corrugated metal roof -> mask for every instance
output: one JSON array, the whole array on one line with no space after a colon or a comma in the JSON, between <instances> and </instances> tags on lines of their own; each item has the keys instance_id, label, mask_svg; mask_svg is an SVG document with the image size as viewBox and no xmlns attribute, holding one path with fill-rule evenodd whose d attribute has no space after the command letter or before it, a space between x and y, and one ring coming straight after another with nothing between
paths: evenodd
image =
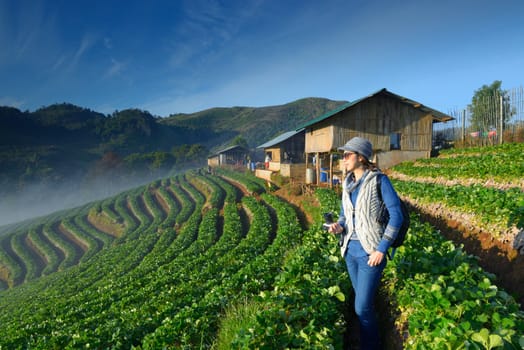
<instances>
[{"instance_id":1,"label":"corrugated metal roof","mask_svg":"<svg viewBox=\"0 0 524 350\"><path fill-rule=\"evenodd\" d=\"M304 124L299 127L301 129L306 128L312 125L329 118L330 117L365 100L380 94L385 94L397 99L404 103L411 104L412 106L432 115L434 118L434 122L443 122L453 120L454 118L441 112L423 105L420 103L409 99L399 95L393 93L384 88L383 89L364 97L348 103L342 105L333 110L326 113Z\"/></svg>"},{"instance_id":2,"label":"corrugated metal roof","mask_svg":"<svg viewBox=\"0 0 524 350\"><path fill-rule=\"evenodd\" d=\"M265 143L261 145L257 146L257 148L267 148L278 144L290 138L303 131L305 130L303 128L295 130L286 132Z\"/></svg>"},{"instance_id":3,"label":"corrugated metal roof","mask_svg":"<svg viewBox=\"0 0 524 350\"><path fill-rule=\"evenodd\" d=\"M220 154L224 153L228 151L230 151L236 148L238 148L242 151L247 151L244 147L237 145L233 145L219 151L213 154L208 156L208 158L211 158L219 155Z\"/></svg>"},{"instance_id":4,"label":"corrugated metal roof","mask_svg":"<svg viewBox=\"0 0 524 350\"><path fill-rule=\"evenodd\" d=\"M354 102L349 102L340 106L335 109L324 114L316 118L315 118L308 122L300 126L299 128L303 129L307 127L317 123L334 115L346 109L356 103Z\"/></svg>"}]
</instances>

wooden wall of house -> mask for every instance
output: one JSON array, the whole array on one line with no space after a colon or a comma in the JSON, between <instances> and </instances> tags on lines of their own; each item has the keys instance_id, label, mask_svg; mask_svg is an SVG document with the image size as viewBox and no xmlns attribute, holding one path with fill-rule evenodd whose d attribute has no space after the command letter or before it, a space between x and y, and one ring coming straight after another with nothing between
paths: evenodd
<instances>
[{"instance_id":1,"label":"wooden wall of house","mask_svg":"<svg viewBox=\"0 0 524 350\"><path fill-rule=\"evenodd\" d=\"M265 155L264 153L264 158L266 153L270 153L272 162L282 162L281 151L280 147L271 147L273 148L268 148L264 149Z\"/></svg>"},{"instance_id":2,"label":"wooden wall of house","mask_svg":"<svg viewBox=\"0 0 524 350\"><path fill-rule=\"evenodd\" d=\"M327 120L314 125L314 128L310 128L306 130L305 139L305 152L308 153L324 152L328 152L333 149L333 128L331 124L332 120L336 117L332 117Z\"/></svg>"},{"instance_id":3,"label":"wooden wall of house","mask_svg":"<svg viewBox=\"0 0 524 350\"><path fill-rule=\"evenodd\" d=\"M229 164L233 165L237 164L241 164L246 161L247 154L243 151L226 151L228 152L221 153L220 156L221 158L220 163L221 165L225 164Z\"/></svg>"},{"instance_id":4,"label":"wooden wall of house","mask_svg":"<svg viewBox=\"0 0 524 350\"><path fill-rule=\"evenodd\" d=\"M290 177L293 181L300 182L305 182L306 172L306 168L305 163L295 164L291 164L287 163L289 164L281 164L280 170L280 174L283 176Z\"/></svg>"},{"instance_id":5,"label":"wooden wall of house","mask_svg":"<svg viewBox=\"0 0 524 350\"><path fill-rule=\"evenodd\" d=\"M305 163L304 147L305 149L305 140L303 132L302 132L287 140L281 143L282 160L283 162L290 161L294 163ZM289 159L285 159L284 152L287 152L288 158Z\"/></svg>"},{"instance_id":6,"label":"wooden wall of house","mask_svg":"<svg viewBox=\"0 0 524 350\"><path fill-rule=\"evenodd\" d=\"M319 152L328 152L341 146L353 137L358 136L364 137L370 140L375 151L390 151L390 133L401 133L401 151L430 151L432 143L432 116L421 111L412 106L386 95L378 95L358 103L326 120L317 124L311 129L306 130L306 152L310 153Z\"/></svg>"},{"instance_id":7,"label":"wooden wall of house","mask_svg":"<svg viewBox=\"0 0 524 350\"><path fill-rule=\"evenodd\" d=\"M217 156L213 156L215 157L208 158L207 163L210 166L214 167L218 167L219 165L219 157Z\"/></svg>"}]
</instances>

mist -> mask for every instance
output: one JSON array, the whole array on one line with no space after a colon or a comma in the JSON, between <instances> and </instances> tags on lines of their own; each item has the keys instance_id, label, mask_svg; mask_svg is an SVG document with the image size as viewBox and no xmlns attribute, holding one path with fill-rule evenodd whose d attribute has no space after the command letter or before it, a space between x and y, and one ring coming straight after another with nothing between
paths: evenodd
<instances>
[{"instance_id":1,"label":"mist","mask_svg":"<svg viewBox=\"0 0 524 350\"><path fill-rule=\"evenodd\" d=\"M67 209L71 209L94 201L103 199L114 196L122 192L187 170L164 170L155 172L155 174L126 176L107 176L87 179L69 179L65 182L59 185L33 184L26 185L23 191L12 194L3 195L0 204L0 227L43 216L59 211Z\"/></svg>"}]
</instances>

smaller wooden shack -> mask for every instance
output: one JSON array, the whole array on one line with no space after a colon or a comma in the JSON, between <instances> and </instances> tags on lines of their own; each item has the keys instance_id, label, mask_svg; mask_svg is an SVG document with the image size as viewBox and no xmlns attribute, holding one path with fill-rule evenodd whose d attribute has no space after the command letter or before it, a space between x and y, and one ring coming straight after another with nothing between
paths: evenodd
<instances>
[{"instance_id":1,"label":"smaller wooden shack","mask_svg":"<svg viewBox=\"0 0 524 350\"><path fill-rule=\"evenodd\" d=\"M298 130L288 131L257 147L264 150L264 156L269 155L270 160L268 169L257 169L256 176L269 180L272 172L279 172L283 176L289 177L299 181L303 180L305 172L305 156L304 152L305 142L305 133L304 129L296 129Z\"/></svg>"},{"instance_id":2,"label":"smaller wooden shack","mask_svg":"<svg viewBox=\"0 0 524 350\"><path fill-rule=\"evenodd\" d=\"M247 162L249 151L243 147L238 145L234 145L221 150L209 156L208 157L208 166L215 167L227 166L234 167L247 166Z\"/></svg>"}]
</instances>

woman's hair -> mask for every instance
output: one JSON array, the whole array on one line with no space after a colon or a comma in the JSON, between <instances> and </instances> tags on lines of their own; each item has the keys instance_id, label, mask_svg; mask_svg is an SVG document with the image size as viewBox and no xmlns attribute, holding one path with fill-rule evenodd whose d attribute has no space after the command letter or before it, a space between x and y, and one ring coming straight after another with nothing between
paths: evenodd
<instances>
[{"instance_id":1,"label":"woman's hair","mask_svg":"<svg viewBox=\"0 0 524 350\"><path fill-rule=\"evenodd\" d=\"M372 162L365 157L359 154L358 154L361 158L362 159L362 163L366 169L368 169L372 171L379 170L381 170L377 167L376 163Z\"/></svg>"}]
</instances>

